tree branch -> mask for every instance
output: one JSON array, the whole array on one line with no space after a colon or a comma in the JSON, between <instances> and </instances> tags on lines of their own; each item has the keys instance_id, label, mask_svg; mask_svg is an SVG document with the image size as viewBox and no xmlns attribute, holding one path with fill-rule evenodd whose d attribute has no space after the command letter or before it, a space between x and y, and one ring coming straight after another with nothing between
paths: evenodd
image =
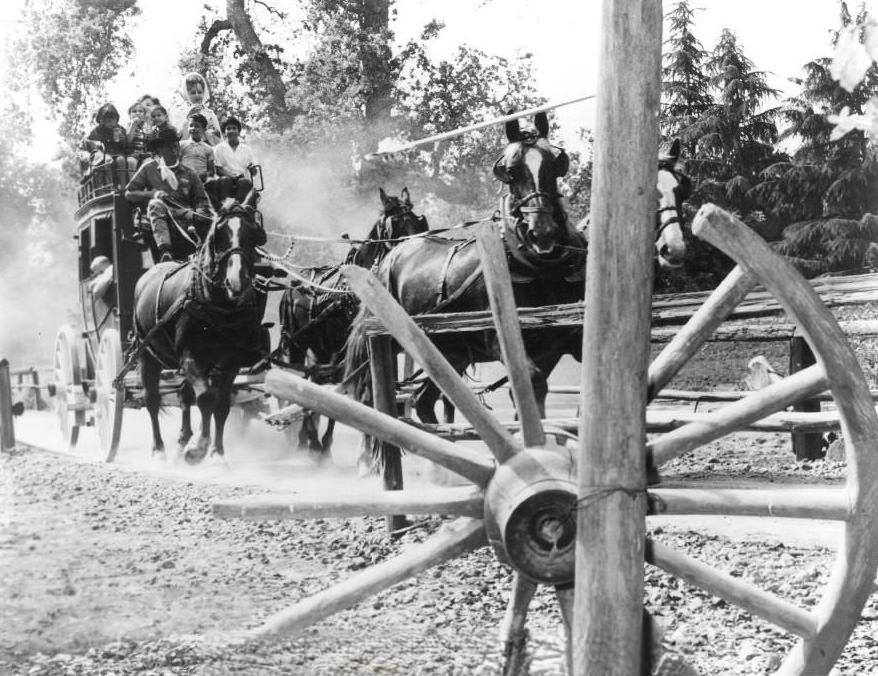
<instances>
[{"instance_id":1,"label":"tree branch","mask_svg":"<svg viewBox=\"0 0 878 676\"><path fill-rule=\"evenodd\" d=\"M271 14L277 15L280 19L285 20L287 17L287 13L279 10L269 5L262 0L254 0L254 3L262 6Z\"/></svg>"},{"instance_id":2,"label":"tree branch","mask_svg":"<svg viewBox=\"0 0 878 676\"><path fill-rule=\"evenodd\" d=\"M223 19L221 20L215 20L207 30L202 40L200 47L200 53L206 56L209 54L212 42L220 33L226 30L231 30L232 26L231 22L227 19Z\"/></svg>"}]
</instances>

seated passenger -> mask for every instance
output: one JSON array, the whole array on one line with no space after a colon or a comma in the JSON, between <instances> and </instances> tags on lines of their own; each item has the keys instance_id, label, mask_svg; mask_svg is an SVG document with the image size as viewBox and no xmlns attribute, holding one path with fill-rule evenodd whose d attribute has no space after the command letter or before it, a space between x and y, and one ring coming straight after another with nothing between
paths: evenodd
<instances>
[{"instance_id":1,"label":"seated passenger","mask_svg":"<svg viewBox=\"0 0 878 676\"><path fill-rule=\"evenodd\" d=\"M189 139L188 120L195 114L201 114L205 119L205 129L203 135L204 141L210 145L216 145L221 139L220 125L215 112L206 105L209 95L206 80L202 75L196 72L190 72L185 75L183 82L185 97L188 103L184 111L178 114L180 127L182 131L182 139Z\"/></svg>"},{"instance_id":2,"label":"seated passenger","mask_svg":"<svg viewBox=\"0 0 878 676\"><path fill-rule=\"evenodd\" d=\"M151 125L149 130L145 135L147 143L152 140L156 139L162 130L170 127L167 110L162 105L155 105L150 109L149 113Z\"/></svg>"},{"instance_id":3,"label":"seated passenger","mask_svg":"<svg viewBox=\"0 0 878 676\"><path fill-rule=\"evenodd\" d=\"M127 138L130 152L137 161L138 165L149 156L146 150L146 118L147 114L146 109L140 99L129 107L128 112L130 122L127 134Z\"/></svg>"},{"instance_id":4,"label":"seated passenger","mask_svg":"<svg viewBox=\"0 0 878 676\"><path fill-rule=\"evenodd\" d=\"M214 149L203 139L207 123L203 115L196 113L189 118L188 127L190 139L182 140L180 144L180 162L194 171L204 183L209 174L214 174Z\"/></svg>"},{"instance_id":5,"label":"seated passenger","mask_svg":"<svg viewBox=\"0 0 878 676\"><path fill-rule=\"evenodd\" d=\"M91 131L83 143L84 149L90 153L89 162L96 185L111 185L115 182L120 187L126 183L137 167L137 160L129 155L129 149L126 130L119 124L119 113L112 103L106 103L100 107L94 117L97 124Z\"/></svg>"},{"instance_id":6,"label":"seated passenger","mask_svg":"<svg viewBox=\"0 0 878 676\"><path fill-rule=\"evenodd\" d=\"M238 202L242 202L253 188L252 177L256 170L257 160L253 150L246 144L240 141L241 122L237 118L230 116L222 124L222 132L225 139L214 147L214 159L217 174L221 177L217 179L220 196L233 196Z\"/></svg>"},{"instance_id":7,"label":"seated passenger","mask_svg":"<svg viewBox=\"0 0 878 676\"><path fill-rule=\"evenodd\" d=\"M159 131L157 137L149 142L148 148L159 156L143 163L128 185L125 196L129 201L147 205L147 215L158 251L161 262L173 260L175 256L171 232L172 228L179 231L181 239L192 239L187 229L191 226L202 240L211 226L208 201L201 181L195 172L179 162L179 133L172 127L166 127ZM178 254L176 258L184 258Z\"/></svg>"}]
</instances>

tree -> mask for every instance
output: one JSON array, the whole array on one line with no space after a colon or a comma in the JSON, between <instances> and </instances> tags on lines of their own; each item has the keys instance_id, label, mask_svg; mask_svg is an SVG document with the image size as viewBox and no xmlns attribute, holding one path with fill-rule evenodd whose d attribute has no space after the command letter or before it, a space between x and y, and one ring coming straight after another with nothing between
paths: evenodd
<instances>
[{"instance_id":1,"label":"tree","mask_svg":"<svg viewBox=\"0 0 878 676\"><path fill-rule=\"evenodd\" d=\"M16 63L27 64L27 71L17 87L24 92L31 83L42 97L50 112L58 119L60 136L73 146L83 136L92 113L105 93L105 83L112 79L132 55L133 43L125 31L131 19L139 13L136 0L30 0L24 8L12 48Z\"/></svg>"},{"instance_id":2,"label":"tree","mask_svg":"<svg viewBox=\"0 0 878 676\"><path fill-rule=\"evenodd\" d=\"M767 85L765 73L754 68L754 64L742 51L734 34L726 28L706 64L715 99L692 125L682 131L683 141L696 143L696 157L689 163L702 180L695 200L712 201L746 215L754 206L748 192L757 181L760 172L778 158L773 145L779 139L775 120L779 111L775 108L762 108L767 101L777 96L778 92Z\"/></svg>"},{"instance_id":3,"label":"tree","mask_svg":"<svg viewBox=\"0 0 878 676\"><path fill-rule=\"evenodd\" d=\"M708 55L692 31L696 8L692 8L687 0L679 0L666 16L669 24L669 37L665 42L666 50L663 56L662 81L662 103L660 123L662 135L666 138L673 138L692 125L714 103L710 91L710 80L704 69L704 64ZM692 156L696 149L696 141L691 137L685 145L684 154Z\"/></svg>"},{"instance_id":4,"label":"tree","mask_svg":"<svg viewBox=\"0 0 878 676\"><path fill-rule=\"evenodd\" d=\"M754 189L754 194L765 210L784 223L821 218L857 218L864 213L878 211L878 164L863 129L853 129L839 138L833 138L834 126L829 119L845 110L854 115L862 115L869 100L878 94L878 68L873 64L860 82L849 91L832 76L832 58L820 57L805 64L803 76L794 80L801 88L800 93L787 101L781 113L787 125L779 138L796 142L798 146L789 161L775 163L765 169L762 182ZM845 2L840 2L840 26L833 35L832 45L837 47L841 33L869 21L868 15L863 8L856 19L852 18Z\"/></svg>"}]
</instances>

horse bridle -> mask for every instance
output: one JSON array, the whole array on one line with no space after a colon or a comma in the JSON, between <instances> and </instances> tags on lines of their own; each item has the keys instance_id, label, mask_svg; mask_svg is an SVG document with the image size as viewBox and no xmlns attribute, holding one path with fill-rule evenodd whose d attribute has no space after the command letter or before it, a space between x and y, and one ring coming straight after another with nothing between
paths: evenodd
<instances>
[{"instance_id":1,"label":"horse bridle","mask_svg":"<svg viewBox=\"0 0 878 676\"><path fill-rule=\"evenodd\" d=\"M674 167L660 164L659 169L669 172L675 179L678 185L674 190L674 204L672 205L661 207L657 210L657 217L656 238L660 237L666 228L673 224L679 224L681 227L685 224L682 216L682 204L685 200L685 196L678 192L678 189L688 184L688 178ZM666 221L662 221L662 214L669 211L673 211L674 215Z\"/></svg>"}]
</instances>

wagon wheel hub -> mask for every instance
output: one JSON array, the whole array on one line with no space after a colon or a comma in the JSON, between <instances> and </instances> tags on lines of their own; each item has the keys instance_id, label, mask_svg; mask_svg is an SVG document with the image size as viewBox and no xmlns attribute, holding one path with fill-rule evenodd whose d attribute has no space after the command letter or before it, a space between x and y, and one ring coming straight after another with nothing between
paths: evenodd
<instances>
[{"instance_id":1,"label":"wagon wheel hub","mask_svg":"<svg viewBox=\"0 0 878 676\"><path fill-rule=\"evenodd\" d=\"M485 521L488 538L500 559L512 566L533 582L556 585L572 582L574 574L576 523L576 473L573 455L568 449L555 447L551 450L531 449L517 455L499 467L488 486L485 501Z\"/></svg>"}]
</instances>

